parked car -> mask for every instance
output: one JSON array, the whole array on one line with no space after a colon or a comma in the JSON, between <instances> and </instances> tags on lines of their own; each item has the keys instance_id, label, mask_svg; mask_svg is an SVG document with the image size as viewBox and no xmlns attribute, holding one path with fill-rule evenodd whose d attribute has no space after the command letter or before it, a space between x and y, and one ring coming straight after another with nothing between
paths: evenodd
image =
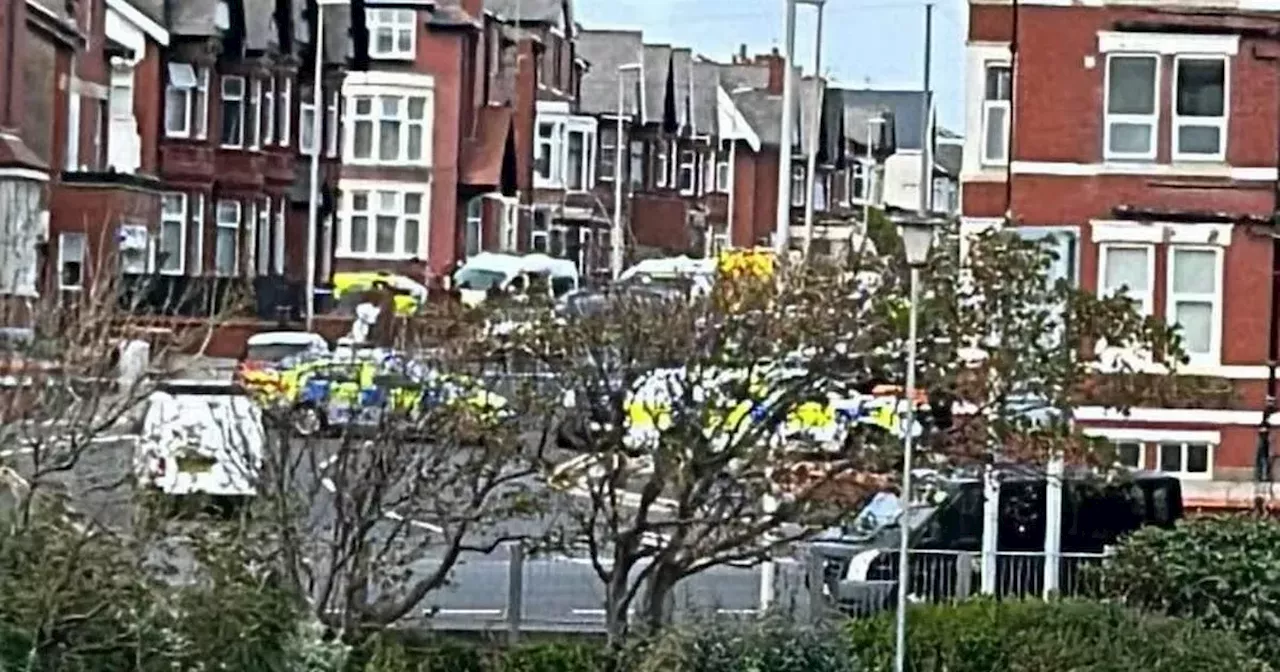
<instances>
[{"instance_id":1,"label":"parked car","mask_svg":"<svg viewBox=\"0 0 1280 672\"><path fill-rule=\"evenodd\" d=\"M923 487L916 488L917 496L905 509L898 494L885 490L870 497L847 524L825 531L811 542L811 550L823 559L826 588L841 606L859 612L889 608L896 598L900 534L909 534L909 549L922 555L913 558L909 588L912 593L946 599L954 596L958 574L967 565L976 573L981 563L960 564L961 556L975 557L982 549L985 493L980 473L967 471L948 475L922 470L915 472ZM1061 552L1065 554L1099 554L1126 534L1145 526L1172 527L1182 516L1181 484L1178 478L1151 472L1138 472L1117 477L1074 468L1065 476L1062 499ZM1000 482L997 576L1008 578L999 587L998 594L1039 594L1043 585L1043 555L1046 529L1046 477L1027 466L1002 465L999 472ZM1076 566L1063 562L1060 571L1060 585L1076 577Z\"/></svg>"},{"instance_id":2,"label":"parked car","mask_svg":"<svg viewBox=\"0 0 1280 672\"><path fill-rule=\"evenodd\" d=\"M235 382L256 393L269 397L277 393L282 372L299 357L324 355L331 351L327 342L320 334L302 331L272 331L255 334L247 339L245 349L238 362L234 377Z\"/></svg>"},{"instance_id":3,"label":"parked car","mask_svg":"<svg viewBox=\"0 0 1280 672\"><path fill-rule=\"evenodd\" d=\"M545 292L548 299L555 299L579 287L580 279L577 267L571 260L553 258L544 254L517 255L483 252L470 258L454 274L451 279L454 288L458 291L463 304L475 307L494 294L518 298L529 296L536 292Z\"/></svg>"},{"instance_id":4,"label":"parked car","mask_svg":"<svg viewBox=\"0 0 1280 672\"><path fill-rule=\"evenodd\" d=\"M169 381L147 396L141 414L141 429L134 457L134 471L139 487L172 497L206 496L222 500L244 500L257 494L256 482L262 467L266 437L260 408L239 385L219 381Z\"/></svg>"}]
</instances>

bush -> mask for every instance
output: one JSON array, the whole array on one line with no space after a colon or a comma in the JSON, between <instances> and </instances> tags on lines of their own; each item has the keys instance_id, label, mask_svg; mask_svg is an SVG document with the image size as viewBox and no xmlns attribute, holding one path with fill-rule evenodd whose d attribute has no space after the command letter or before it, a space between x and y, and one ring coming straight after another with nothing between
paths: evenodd
<instances>
[{"instance_id":1,"label":"bush","mask_svg":"<svg viewBox=\"0 0 1280 672\"><path fill-rule=\"evenodd\" d=\"M1115 605L1086 602L1000 602L977 600L957 605L935 605L911 609L908 624L908 666L914 672L1045 672L1067 670L1087 670L1091 672L1206 672L1224 670L1261 672L1270 668L1256 660L1232 634L1209 630L1197 622L1143 614ZM849 643L870 672L893 669L895 619L891 613L874 619L853 622L848 625Z\"/></svg>"},{"instance_id":2,"label":"bush","mask_svg":"<svg viewBox=\"0 0 1280 672\"><path fill-rule=\"evenodd\" d=\"M857 670L849 648L839 632L823 629L798 627L784 622L765 622L671 631L640 647L633 654L634 663L630 668L636 672L852 672Z\"/></svg>"},{"instance_id":3,"label":"bush","mask_svg":"<svg viewBox=\"0 0 1280 672\"><path fill-rule=\"evenodd\" d=\"M1198 619L1208 626L1234 632L1257 655L1269 661L1273 666L1280 665L1280 651L1273 643L1280 630L1280 522L1248 516L1217 516L1182 520L1174 529L1145 528L1131 535L1101 569L1101 596L1117 599L1130 606L1173 616Z\"/></svg>"}]
</instances>

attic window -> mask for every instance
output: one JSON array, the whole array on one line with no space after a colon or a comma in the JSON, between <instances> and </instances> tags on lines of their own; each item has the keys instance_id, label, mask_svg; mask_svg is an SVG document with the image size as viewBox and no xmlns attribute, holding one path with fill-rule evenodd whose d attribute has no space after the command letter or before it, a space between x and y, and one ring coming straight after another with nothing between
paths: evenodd
<instances>
[{"instance_id":1,"label":"attic window","mask_svg":"<svg viewBox=\"0 0 1280 672\"><path fill-rule=\"evenodd\" d=\"M226 0L219 0L215 8L214 19L215 27L220 30L229 30L231 26L230 9Z\"/></svg>"},{"instance_id":2,"label":"attic window","mask_svg":"<svg viewBox=\"0 0 1280 672\"><path fill-rule=\"evenodd\" d=\"M187 63L167 63L169 83L172 88L180 90L189 90L197 88L196 74L192 65Z\"/></svg>"}]
</instances>

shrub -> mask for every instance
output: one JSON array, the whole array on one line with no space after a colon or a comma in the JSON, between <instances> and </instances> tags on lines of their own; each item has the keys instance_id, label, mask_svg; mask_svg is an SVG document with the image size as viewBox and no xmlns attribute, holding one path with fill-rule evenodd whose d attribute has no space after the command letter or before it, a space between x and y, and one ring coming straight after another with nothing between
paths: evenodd
<instances>
[{"instance_id":1,"label":"shrub","mask_svg":"<svg viewBox=\"0 0 1280 672\"><path fill-rule=\"evenodd\" d=\"M826 629L801 627L783 622L768 622L669 631L633 652L634 664L630 667L636 672L853 672L857 670L849 649L839 632Z\"/></svg>"},{"instance_id":2,"label":"shrub","mask_svg":"<svg viewBox=\"0 0 1280 672\"><path fill-rule=\"evenodd\" d=\"M1173 529L1145 528L1128 537L1101 569L1101 596L1117 599L1130 606L1173 616L1198 619L1208 626L1234 632L1253 652L1275 666L1280 664L1280 651L1273 643L1280 630L1280 522L1246 516L1217 516L1183 520Z\"/></svg>"},{"instance_id":3,"label":"shrub","mask_svg":"<svg viewBox=\"0 0 1280 672\"><path fill-rule=\"evenodd\" d=\"M908 625L908 666L914 672L1045 672L1065 670L1088 670L1092 672L1205 672L1223 670L1259 672L1270 669L1256 660L1232 634L1213 631L1196 622L1144 614L1115 605L1089 602L1000 602L977 600L957 605L933 605L911 609ZM892 669L894 646L894 615L890 614L871 619L848 624L849 642L869 672Z\"/></svg>"}]
</instances>

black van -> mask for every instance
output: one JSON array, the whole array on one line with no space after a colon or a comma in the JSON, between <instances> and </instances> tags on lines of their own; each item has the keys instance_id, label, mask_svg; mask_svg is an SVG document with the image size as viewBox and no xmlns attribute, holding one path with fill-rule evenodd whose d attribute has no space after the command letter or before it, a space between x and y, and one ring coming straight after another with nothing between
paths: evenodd
<instances>
[{"instance_id":1,"label":"black van","mask_svg":"<svg viewBox=\"0 0 1280 672\"><path fill-rule=\"evenodd\" d=\"M947 475L921 471L916 500L905 514L913 552L910 592L933 600L954 598L963 591L957 571L965 554L973 573L968 579L976 592L984 524L984 490L979 471ZM1098 554L1127 534L1145 525L1171 527L1182 515L1182 498L1179 479L1150 471L1111 476L1084 471L1070 471L1065 477L1062 506L1061 547L1062 554ZM901 502L895 493L882 492L870 497L850 523L823 532L809 546L823 560L826 588L839 604L861 611L888 607L895 602L902 513ZM1000 489L997 572L997 595L1039 595L1043 585L1045 519L1046 477L1026 467L999 467ZM1080 564L1061 562L1059 586L1071 586Z\"/></svg>"}]
</instances>

